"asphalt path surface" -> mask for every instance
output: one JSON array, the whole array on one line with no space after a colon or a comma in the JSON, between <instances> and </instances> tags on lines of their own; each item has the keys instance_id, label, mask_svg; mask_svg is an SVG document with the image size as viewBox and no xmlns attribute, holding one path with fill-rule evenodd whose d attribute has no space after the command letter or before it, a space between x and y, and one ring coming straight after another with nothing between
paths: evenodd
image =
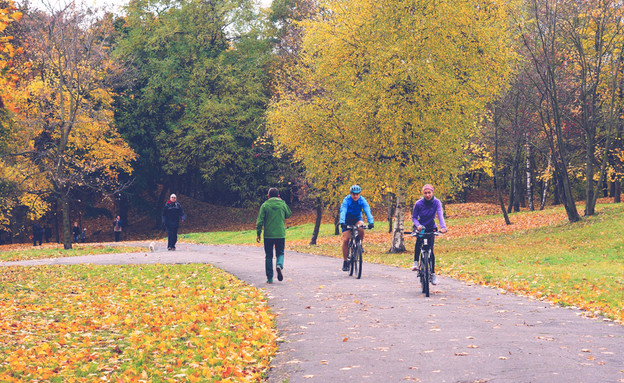
<instances>
[{"instance_id":1,"label":"asphalt path surface","mask_svg":"<svg viewBox=\"0 0 624 383\"><path fill-rule=\"evenodd\" d=\"M278 354L272 362L267 382L453 382L514 382L624 382L624 326L604 319L588 318L579 310L557 306L489 288L440 277L429 298L421 294L415 272L401 268L364 263L362 279L358 280L341 271L342 261L335 258L285 251L284 281L267 284L264 272L264 254L261 248L237 246L213 246L178 244L178 251L168 253L165 243L159 243L155 252L127 254L111 254L4 263L0 265L76 264L210 263L265 291L276 315L280 339Z\"/></svg>"}]
</instances>

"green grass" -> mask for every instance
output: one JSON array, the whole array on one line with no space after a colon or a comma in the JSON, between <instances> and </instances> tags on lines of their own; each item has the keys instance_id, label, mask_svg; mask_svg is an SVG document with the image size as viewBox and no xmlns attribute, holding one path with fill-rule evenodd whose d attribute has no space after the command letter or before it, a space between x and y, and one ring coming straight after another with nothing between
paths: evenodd
<instances>
[{"instance_id":1,"label":"green grass","mask_svg":"<svg viewBox=\"0 0 624 383\"><path fill-rule=\"evenodd\" d=\"M0 252L0 261L11 261L32 260L50 258L54 258L80 256L98 254L125 253L138 252L145 251L145 248L125 246L99 246L83 245L75 246L71 249L67 250L60 245L53 247L27 247L20 249Z\"/></svg>"},{"instance_id":2,"label":"green grass","mask_svg":"<svg viewBox=\"0 0 624 383\"><path fill-rule=\"evenodd\" d=\"M256 243L256 239L257 235L255 230L246 230L248 231L233 232L229 231L217 232L193 233L183 234L179 235L179 240L202 244L211 244L218 245L222 244L243 245ZM305 224L287 228L286 234L288 241L301 240L309 240L313 231L314 224ZM332 224L322 224L319 236L331 236L334 232L334 228Z\"/></svg>"},{"instance_id":3,"label":"green grass","mask_svg":"<svg viewBox=\"0 0 624 383\"><path fill-rule=\"evenodd\" d=\"M624 320L624 238L621 234L624 230L623 205L600 205L598 215L584 219L578 223L542 228L505 235L493 235L459 239L439 242L438 251L441 256L442 273L466 280L491 284L512 291L526 294L564 305L572 305L603 314L615 319Z\"/></svg>"}]
</instances>

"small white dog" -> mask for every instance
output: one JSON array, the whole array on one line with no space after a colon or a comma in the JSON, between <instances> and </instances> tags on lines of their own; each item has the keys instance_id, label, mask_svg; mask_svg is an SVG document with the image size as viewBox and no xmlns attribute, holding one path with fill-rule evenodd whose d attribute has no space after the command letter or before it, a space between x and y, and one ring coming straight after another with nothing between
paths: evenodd
<instances>
[{"instance_id":1,"label":"small white dog","mask_svg":"<svg viewBox=\"0 0 624 383\"><path fill-rule=\"evenodd\" d=\"M151 252L154 252L156 248L156 244L153 240L151 243L150 241L149 248Z\"/></svg>"}]
</instances>

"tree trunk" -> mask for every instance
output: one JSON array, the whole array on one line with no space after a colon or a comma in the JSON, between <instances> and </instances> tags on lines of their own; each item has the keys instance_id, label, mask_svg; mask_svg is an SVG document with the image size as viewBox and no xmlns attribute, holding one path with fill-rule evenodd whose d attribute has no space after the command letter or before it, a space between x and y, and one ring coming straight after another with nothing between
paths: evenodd
<instances>
[{"instance_id":1,"label":"tree trunk","mask_svg":"<svg viewBox=\"0 0 624 383\"><path fill-rule=\"evenodd\" d=\"M392 233L393 227L393 219L395 212L395 198L394 193L388 193L387 197L387 201L388 205L387 215L389 226L388 233Z\"/></svg>"},{"instance_id":2,"label":"tree trunk","mask_svg":"<svg viewBox=\"0 0 624 383\"><path fill-rule=\"evenodd\" d=\"M595 198L594 185L595 143L595 129L591 130L586 135L586 183L585 187L586 197L584 215L587 216L595 215ZM600 185L600 180L599 178L598 185Z\"/></svg>"},{"instance_id":3,"label":"tree trunk","mask_svg":"<svg viewBox=\"0 0 624 383\"><path fill-rule=\"evenodd\" d=\"M338 205L334 217L334 226L335 230L334 235L338 236L338 235L342 234L340 232L340 227L339 223L340 219L340 205Z\"/></svg>"},{"instance_id":4,"label":"tree trunk","mask_svg":"<svg viewBox=\"0 0 624 383\"><path fill-rule=\"evenodd\" d=\"M512 165L512 168L510 178L510 183L509 202L507 212L510 213L512 212L513 205L515 197L515 184L516 186L515 177L515 169Z\"/></svg>"},{"instance_id":5,"label":"tree trunk","mask_svg":"<svg viewBox=\"0 0 624 383\"><path fill-rule=\"evenodd\" d=\"M533 185L531 163L531 145L528 133L525 133L526 145L526 181L527 199L528 207L530 211L535 211L533 200Z\"/></svg>"},{"instance_id":6,"label":"tree trunk","mask_svg":"<svg viewBox=\"0 0 624 383\"><path fill-rule=\"evenodd\" d=\"M404 197L401 190L399 189L396 194L396 204L394 220L394 228L392 242L392 246L388 252L391 253L401 253L406 251L403 235L404 227L404 210L405 208Z\"/></svg>"},{"instance_id":7,"label":"tree trunk","mask_svg":"<svg viewBox=\"0 0 624 383\"><path fill-rule=\"evenodd\" d=\"M496 189L499 200L500 207L506 224L511 226L511 222L510 220L504 204L502 193L500 186L500 182L498 180L498 168L499 164L498 147L498 125L499 119L496 115L494 119L495 135L495 153L494 176L494 182L496 186Z\"/></svg>"},{"instance_id":8,"label":"tree trunk","mask_svg":"<svg viewBox=\"0 0 624 383\"><path fill-rule=\"evenodd\" d=\"M317 239L319 234L322 217L323 204L320 198L317 198L316 205L316 217L315 224L311 240L310 241L310 245L316 245L317 243Z\"/></svg>"},{"instance_id":9,"label":"tree trunk","mask_svg":"<svg viewBox=\"0 0 624 383\"><path fill-rule=\"evenodd\" d=\"M545 206L547 195L549 184L549 179L544 180L544 184L542 196L540 206L540 210L544 210ZM552 157L552 153L549 153L548 160L547 168L549 169L551 166Z\"/></svg>"},{"instance_id":10,"label":"tree trunk","mask_svg":"<svg viewBox=\"0 0 624 383\"><path fill-rule=\"evenodd\" d=\"M591 201L591 209L587 208L586 213L590 211L595 215L595 207L600 187L603 183L606 183L606 170L609 159L609 153L611 149L611 142L612 132L609 128L607 135L607 139L605 144L604 153L601 166L599 172L599 176L598 181L596 185L596 189L594 192L593 197Z\"/></svg>"},{"instance_id":11,"label":"tree trunk","mask_svg":"<svg viewBox=\"0 0 624 383\"><path fill-rule=\"evenodd\" d=\"M621 185L622 181L618 179L613 183L615 184L614 191L614 203L621 203Z\"/></svg>"},{"instance_id":12,"label":"tree trunk","mask_svg":"<svg viewBox=\"0 0 624 383\"><path fill-rule=\"evenodd\" d=\"M68 201L61 197L58 201L62 208L63 235L63 239L64 249L72 249L72 237L71 233L70 212L69 205Z\"/></svg>"},{"instance_id":13,"label":"tree trunk","mask_svg":"<svg viewBox=\"0 0 624 383\"><path fill-rule=\"evenodd\" d=\"M510 196L508 208L508 213L512 213L512 209L517 212L519 211L520 189L518 186L519 185L520 171L520 167L521 143L521 139L516 139L514 156L512 166L512 171L510 183Z\"/></svg>"}]
</instances>

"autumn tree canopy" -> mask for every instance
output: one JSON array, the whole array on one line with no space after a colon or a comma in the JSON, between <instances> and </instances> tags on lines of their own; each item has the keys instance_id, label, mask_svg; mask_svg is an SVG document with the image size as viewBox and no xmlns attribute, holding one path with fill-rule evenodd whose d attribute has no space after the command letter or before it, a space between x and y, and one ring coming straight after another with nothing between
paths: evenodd
<instances>
[{"instance_id":1,"label":"autumn tree canopy","mask_svg":"<svg viewBox=\"0 0 624 383\"><path fill-rule=\"evenodd\" d=\"M509 62L513 57L509 18L513 9L509 2L477 1L445 1L435 2L415 0L389 1L358 0L321 2L320 11L315 19L305 23L303 63L300 67L303 91L295 92L286 87L280 87L269 111L270 128L280 142L293 149L303 161L310 176L317 184L334 183L345 185L358 182L372 200L379 200L380 196L390 189L399 195L399 202L416 199L424 182L434 183L440 196L451 192L462 154L462 146L475 125L475 119L487 102L496 95L509 76Z\"/></svg>"},{"instance_id":2,"label":"autumn tree canopy","mask_svg":"<svg viewBox=\"0 0 624 383\"><path fill-rule=\"evenodd\" d=\"M4 171L4 179L17 185L22 194L32 199L28 207L34 217L42 215L49 207L48 203L53 200L63 211L64 243L66 248L71 248L69 207L74 191L81 188L111 193L118 187L117 178L120 172L130 173L135 154L122 139L113 126L112 96L110 80L118 70L108 56L110 46L111 24L105 19L96 19L91 12L72 6L50 13L34 11L22 19L22 28L26 31L23 43L29 51L28 61L22 63L29 68L28 74L17 81L10 97L12 108L7 120L9 132L9 149L1 167Z\"/></svg>"}]
</instances>

